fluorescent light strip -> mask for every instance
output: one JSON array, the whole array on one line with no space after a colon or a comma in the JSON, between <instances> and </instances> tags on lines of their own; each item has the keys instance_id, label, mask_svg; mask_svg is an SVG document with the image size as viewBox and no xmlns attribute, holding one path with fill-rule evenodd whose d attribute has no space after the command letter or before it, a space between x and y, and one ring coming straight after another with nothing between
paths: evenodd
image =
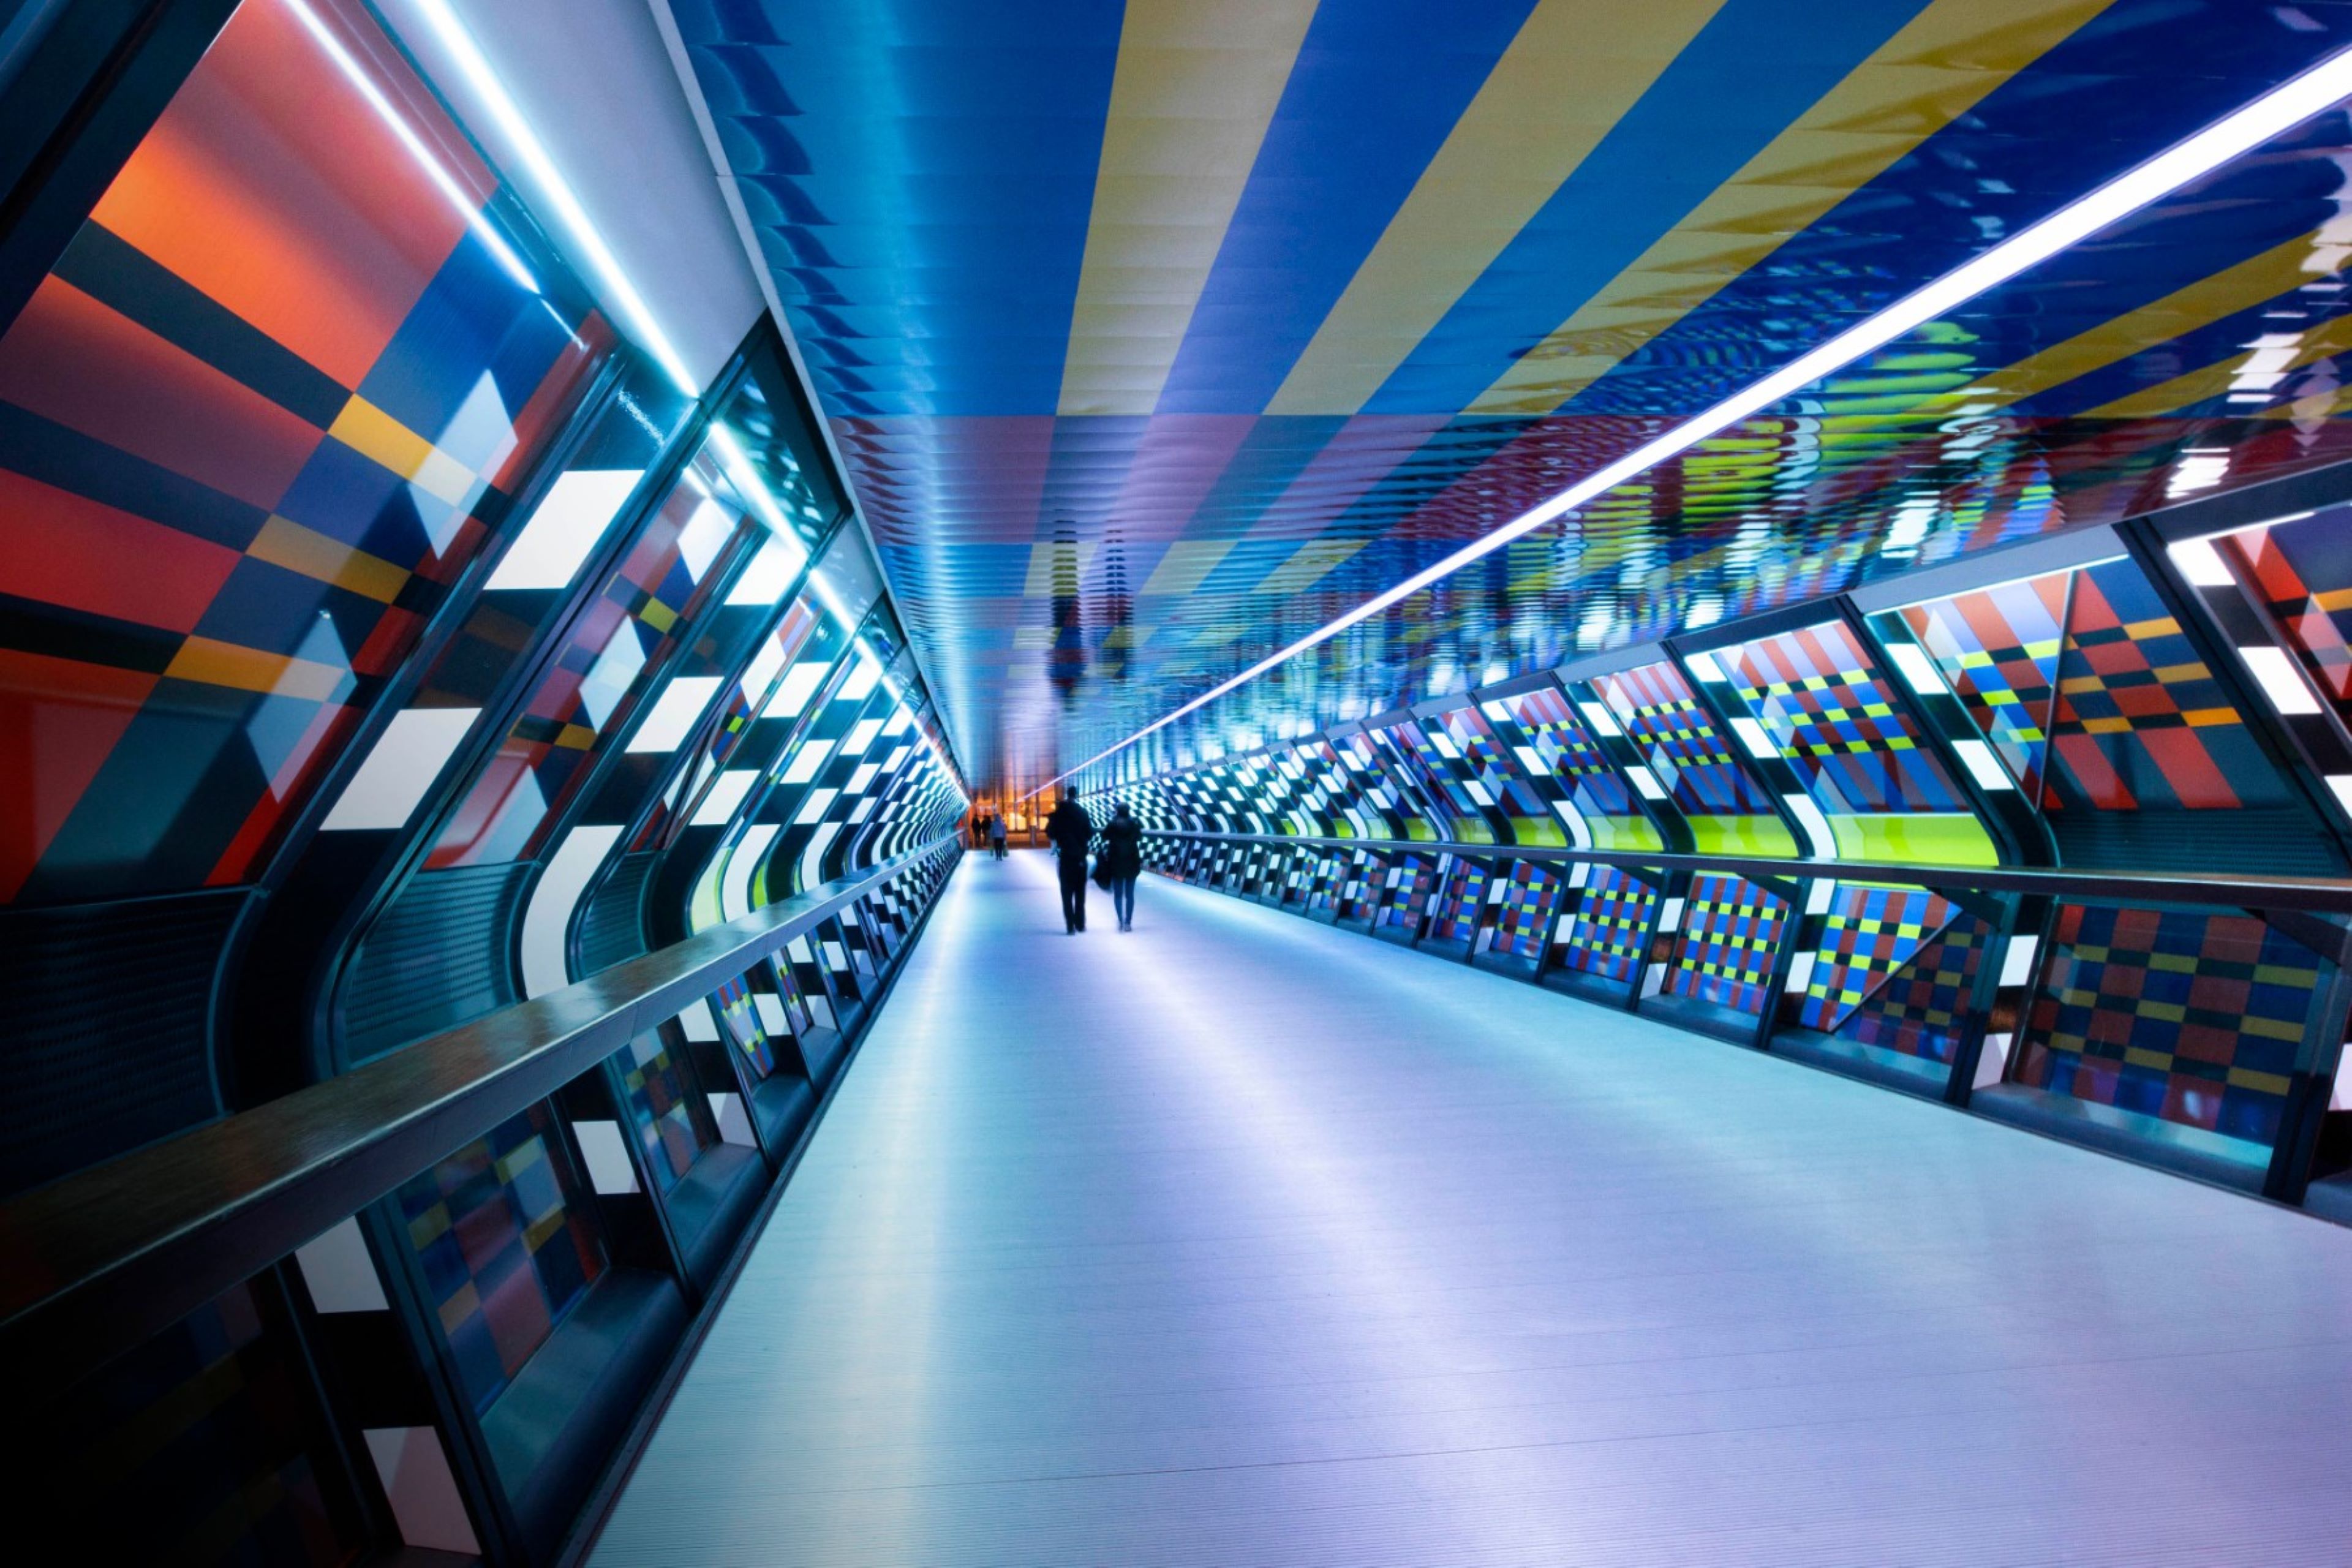
<instances>
[{"instance_id":1,"label":"fluorescent light strip","mask_svg":"<svg viewBox=\"0 0 2352 1568\"><path fill-rule=\"evenodd\" d=\"M541 290L537 280L493 225L482 205L468 195L430 148L305 0L284 0L289 10L389 129L501 267L522 287L536 296Z\"/></svg>"},{"instance_id":2,"label":"fluorescent light strip","mask_svg":"<svg viewBox=\"0 0 2352 1568\"><path fill-rule=\"evenodd\" d=\"M1129 736L1064 772L1021 799L1035 795L1459 570L1929 322L2351 96L2352 49L2332 57L1941 277L1490 532L1230 678Z\"/></svg>"},{"instance_id":3,"label":"fluorescent light strip","mask_svg":"<svg viewBox=\"0 0 2352 1568\"><path fill-rule=\"evenodd\" d=\"M591 218L447 0L416 0L417 7L522 160L529 173L628 321L632 334L688 397L698 397L702 390L596 228Z\"/></svg>"}]
</instances>

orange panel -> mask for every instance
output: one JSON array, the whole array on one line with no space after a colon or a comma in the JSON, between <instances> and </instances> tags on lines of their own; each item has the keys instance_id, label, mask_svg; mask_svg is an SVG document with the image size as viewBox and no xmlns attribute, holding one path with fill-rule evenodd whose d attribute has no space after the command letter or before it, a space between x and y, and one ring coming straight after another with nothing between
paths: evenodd
<instances>
[{"instance_id":1,"label":"orange panel","mask_svg":"<svg viewBox=\"0 0 2352 1568\"><path fill-rule=\"evenodd\" d=\"M243 5L95 209L94 219L346 385L358 385L465 232L466 223L356 89L283 5ZM452 172L468 191L488 191L477 170ZM430 141L435 127L412 118Z\"/></svg>"}]
</instances>

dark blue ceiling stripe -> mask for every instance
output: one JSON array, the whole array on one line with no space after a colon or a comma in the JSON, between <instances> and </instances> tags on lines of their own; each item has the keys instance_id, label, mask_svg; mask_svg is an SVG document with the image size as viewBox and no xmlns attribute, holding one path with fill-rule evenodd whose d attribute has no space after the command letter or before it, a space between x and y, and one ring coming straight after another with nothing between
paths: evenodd
<instances>
[{"instance_id":1,"label":"dark blue ceiling stripe","mask_svg":"<svg viewBox=\"0 0 2352 1568\"><path fill-rule=\"evenodd\" d=\"M1738 170L1923 8L1926 0L1728 0L1367 403L1366 412L1449 411L1466 407L1525 351L1553 330Z\"/></svg>"},{"instance_id":2,"label":"dark blue ceiling stripe","mask_svg":"<svg viewBox=\"0 0 2352 1568\"><path fill-rule=\"evenodd\" d=\"M1442 0L1351 0L1320 7L1306 38L1159 403L1159 412L1255 413L1265 406L1533 8L1533 0L1496 0L1469 7Z\"/></svg>"}]
</instances>

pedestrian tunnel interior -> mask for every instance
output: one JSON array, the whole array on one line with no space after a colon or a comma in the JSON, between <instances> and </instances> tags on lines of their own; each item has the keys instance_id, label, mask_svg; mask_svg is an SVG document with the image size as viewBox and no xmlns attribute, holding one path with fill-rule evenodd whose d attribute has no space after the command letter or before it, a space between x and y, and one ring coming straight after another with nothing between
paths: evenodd
<instances>
[{"instance_id":1,"label":"pedestrian tunnel interior","mask_svg":"<svg viewBox=\"0 0 2352 1568\"><path fill-rule=\"evenodd\" d=\"M1517 1473L1520 1533L1471 1522L1499 1475L1473 1468L1121 1500L1113 1478L1356 1462L1273 1392L1148 1418L1233 1429L1233 1448L1139 1446L1077 1418L1027 1458L1080 1489L1065 1515L939 1436L1285 1358L1405 1378L1490 1353L1395 1248L1396 1183L1362 1164L1376 1135L1465 1235L1486 1223L1459 1182L1491 1170L1499 1232L1587 1237L1589 1265L1525 1263L1537 1316L1597 1312L1610 1260L1649 1259L1644 1202L1792 1292L1816 1275L1906 1300L1906 1227L1969 1251L1950 1306L2013 1275L2042 1307L2145 1290L2294 1395L2248 1436L2183 1372L2184 1492L2285 1467L2275 1518L2234 1491L2203 1525L1991 1510L1988 1548L2291 1560L2352 1515L2352 1493L2294 1468L2352 1394L2352 413L2345 394L2352 5L1948 0L1541 3L788 6L772 0L0 0L0 1336L37 1457L10 1478L82 1561L265 1563L1254 1561L1904 1560L1926 1507L1867 1465L1857 1511L1798 1546L1675 1534L1717 1520L1696 1479L1581 1539L1561 1501L1615 1459ZM1112 1353L1083 1324L1095 1248L1133 1245L1177 1348ZM1311 1253L1335 1300L1399 1304L1390 1339L1339 1310L1325 1341L1228 1310L1234 1279L1291 1279ZM2147 1393L2053 1379L1969 1431L2004 1453L2074 1400L2117 1422ZM1558 1430L1489 1445L1409 1400L1373 1417L1392 1449L1567 1451ZM1759 1167L1881 1189L1851 1235L1738 1177ZM1136 929L1113 919L1103 826L1139 823ZM734 1419L807 1464L750 1489L723 1456ZM1234 1215L1263 1197L1271 1230L1213 1232L1166 1192L1191 1175ZM1068 1247L1066 1293L967 1264ZM1501 1289L1513 1256L1433 1242L1470 1290ZM2247 1295L2158 1278L2168 1246L2236 1271ZM1034 1356L988 1325L1073 1313ZM1065 939L1054 871L1092 900L1083 943ZM1738 1224L1689 1215L1743 1188Z\"/></svg>"}]
</instances>

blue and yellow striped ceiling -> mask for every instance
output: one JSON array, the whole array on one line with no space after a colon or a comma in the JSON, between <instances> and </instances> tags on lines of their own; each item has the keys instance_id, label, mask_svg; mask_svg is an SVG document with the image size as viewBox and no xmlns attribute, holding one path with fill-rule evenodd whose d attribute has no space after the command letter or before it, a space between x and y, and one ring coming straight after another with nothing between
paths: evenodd
<instances>
[{"instance_id":1,"label":"blue and yellow striped ceiling","mask_svg":"<svg viewBox=\"0 0 2352 1568\"><path fill-rule=\"evenodd\" d=\"M675 14L766 259L962 753L982 784L1038 783L2352 41L2352 5L2326 0L865 0L857 5L676 0ZM2338 110L1222 700L1129 753L1147 768L1517 672L1672 627L1761 609L2001 540L2141 510L2193 483L2231 483L2346 455L2338 353L2352 343L2340 268L2352 253L2352 127Z\"/></svg>"}]
</instances>

